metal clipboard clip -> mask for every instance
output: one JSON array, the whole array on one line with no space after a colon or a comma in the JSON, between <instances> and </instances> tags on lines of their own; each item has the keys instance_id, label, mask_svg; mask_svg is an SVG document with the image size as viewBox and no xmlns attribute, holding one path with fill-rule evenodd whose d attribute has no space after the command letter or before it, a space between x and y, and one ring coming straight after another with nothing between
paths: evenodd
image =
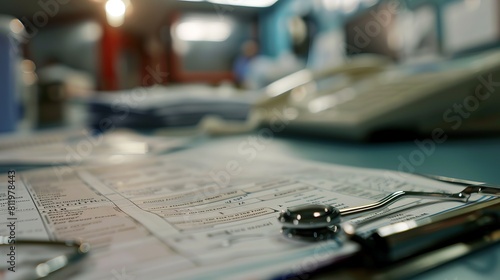
<instances>
[{"instance_id":1,"label":"metal clipboard clip","mask_svg":"<svg viewBox=\"0 0 500 280\"><path fill-rule=\"evenodd\" d=\"M361 252L358 256L367 267L366 278L379 279L397 279L412 276L436 267L450 261L487 247L500 241L500 197L491 200L472 205L424 219L402 222L382 227L364 238L354 234L349 238L361 245Z\"/></svg>"},{"instance_id":2,"label":"metal clipboard clip","mask_svg":"<svg viewBox=\"0 0 500 280\"><path fill-rule=\"evenodd\" d=\"M350 234L346 229L347 239L360 244L360 250L353 254L335 260L312 271L303 272L299 274L281 275L279 279L371 279L379 280L394 279L403 279L417 275L464 256L496 244L500 242L500 197L420 220L406 221L382 227L367 236L360 236L355 233Z\"/></svg>"}]
</instances>

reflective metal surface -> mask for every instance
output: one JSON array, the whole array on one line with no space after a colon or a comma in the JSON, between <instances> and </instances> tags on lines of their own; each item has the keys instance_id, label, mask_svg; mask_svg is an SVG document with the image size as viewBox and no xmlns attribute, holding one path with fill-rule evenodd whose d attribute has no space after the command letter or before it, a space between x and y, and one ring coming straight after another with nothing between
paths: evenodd
<instances>
[{"instance_id":1,"label":"reflective metal surface","mask_svg":"<svg viewBox=\"0 0 500 280\"><path fill-rule=\"evenodd\" d=\"M21 264L15 264L21 268L22 268L23 272L15 271L22 274L21 279L66 279L79 268L81 261L87 257L90 250L90 246L88 243L76 241L55 241L33 240L28 240L16 239L14 245L19 250L20 248L31 249L42 247L47 249L46 253L50 252L54 253L59 252L56 256L53 256L42 254L36 257L47 258L43 261L35 262L28 260ZM3 246L8 247L12 246L12 240L6 236L0 236L0 247ZM58 251L61 249L65 249L63 254ZM19 258L20 257L17 253L15 257ZM33 254L30 250L28 254ZM15 262L19 262L18 258ZM33 267L28 269L27 267Z\"/></svg>"},{"instance_id":2,"label":"reflective metal surface","mask_svg":"<svg viewBox=\"0 0 500 280\"><path fill-rule=\"evenodd\" d=\"M287 237L307 241L319 241L323 240L327 237L332 237L336 235L338 231L342 217L368 212L384 208L402 198L409 197L465 202L469 200L471 194L475 193L494 196L500 196L500 188L491 187L484 185L473 185L467 187L460 192L456 193L425 192L405 191L396 191L390 194L378 201L370 204L342 209L338 209L329 205L318 205L316 204L291 207L280 213L278 220L283 224L282 233ZM336 230L332 231L333 227Z\"/></svg>"}]
</instances>

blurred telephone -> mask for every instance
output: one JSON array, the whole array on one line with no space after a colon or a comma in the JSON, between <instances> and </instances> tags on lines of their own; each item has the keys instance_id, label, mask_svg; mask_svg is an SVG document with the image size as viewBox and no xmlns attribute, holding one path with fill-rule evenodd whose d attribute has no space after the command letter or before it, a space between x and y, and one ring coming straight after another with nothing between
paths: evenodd
<instances>
[{"instance_id":1,"label":"blurred telephone","mask_svg":"<svg viewBox=\"0 0 500 280\"><path fill-rule=\"evenodd\" d=\"M258 103L253 113L254 121L276 129L278 119L285 124L282 128L287 131L355 140L389 140L405 135L429 137L460 134L495 133L500 131L500 51L491 51L469 57L429 64L411 65L396 65L377 57L362 57L354 60L350 63L330 70L317 73L307 70L300 71L275 82L266 88L266 98Z\"/></svg>"}]
</instances>

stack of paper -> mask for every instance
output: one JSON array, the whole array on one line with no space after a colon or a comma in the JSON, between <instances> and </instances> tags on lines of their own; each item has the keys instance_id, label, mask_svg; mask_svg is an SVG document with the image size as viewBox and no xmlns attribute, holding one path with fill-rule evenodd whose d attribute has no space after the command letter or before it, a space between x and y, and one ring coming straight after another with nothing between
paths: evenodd
<instances>
[{"instance_id":1,"label":"stack of paper","mask_svg":"<svg viewBox=\"0 0 500 280\"><path fill-rule=\"evenodd\" d=\"M31 238L50 240L80 239L92 243L92 253L74 279L265 279L285 274L306 272L336 258L353 253L359 248L355 244L336 240L317 243L301 243L287 239L280 232L280 224L277 219L278 212L288 207L310 203L330 204L340 208L360 205L375 201L395 190L458 191L459 187L397 172L355 168L309 162L263 153L238 153L238 143L229 145L223 141L193 149L124 164L95 167L86 165L75 167L61 166L16 173L15 186L16 198L16 239ZM376 214L381 218L361 228L360 232L369 232L383 225L400 221L426 217L466 205L459 202L438 202L421 207L412 207L428 201L417 199L405 199ZM0 211L0 235L9 235L6 224L10 216L5 206ZM30 267L24 261L30 253L17 246L17 267L21 270ZM0 190L7 190L7 174L0 183ZM488 198L477 195L473 201L481 201ZM4 269L6 255L2 254L0 261ZM14 279L17 274L6 271L9 278Z\"/></svg>"},{"instance_id":2,"label":"stack of paper","mask_svg":"<svg viewBox=\"0 0 500 280\"><path fill-rule=\"evenodd\" d=\"M249 92L234 92L230 94L222 94L213 89L202 87L172 88L161 87L139 88L119 93L102 93L88 102L91 117L89 121L92 126L98 126L103 119L107 119L116 127L151 128L187 126L193 126L206 116L216 116L223 119L232 120L245 120L252 106L259 96L255 93Z\"/></svg>"}]
</instances>

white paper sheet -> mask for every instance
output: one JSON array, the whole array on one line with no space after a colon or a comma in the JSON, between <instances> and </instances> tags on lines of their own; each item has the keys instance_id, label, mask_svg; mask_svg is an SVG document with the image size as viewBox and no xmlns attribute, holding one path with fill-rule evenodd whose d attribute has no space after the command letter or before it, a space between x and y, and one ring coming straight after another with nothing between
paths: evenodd
<instances>
[{"instance_id":1,"label":"white paper sheet","mask_svg":"<svg viewBox=\"0 0 500 280\"><path fill-rule=\"evenodd\" d=\"M181 138L146 136L126 130L116 130L103 134L95 134L92 129L81 129L79 130L57 130L28 134L1 136L0 141L0 164L37 165L79 165L91 163L123 163L174 149L183 146L189 139Z\"/></svg>"}]
</instances>

